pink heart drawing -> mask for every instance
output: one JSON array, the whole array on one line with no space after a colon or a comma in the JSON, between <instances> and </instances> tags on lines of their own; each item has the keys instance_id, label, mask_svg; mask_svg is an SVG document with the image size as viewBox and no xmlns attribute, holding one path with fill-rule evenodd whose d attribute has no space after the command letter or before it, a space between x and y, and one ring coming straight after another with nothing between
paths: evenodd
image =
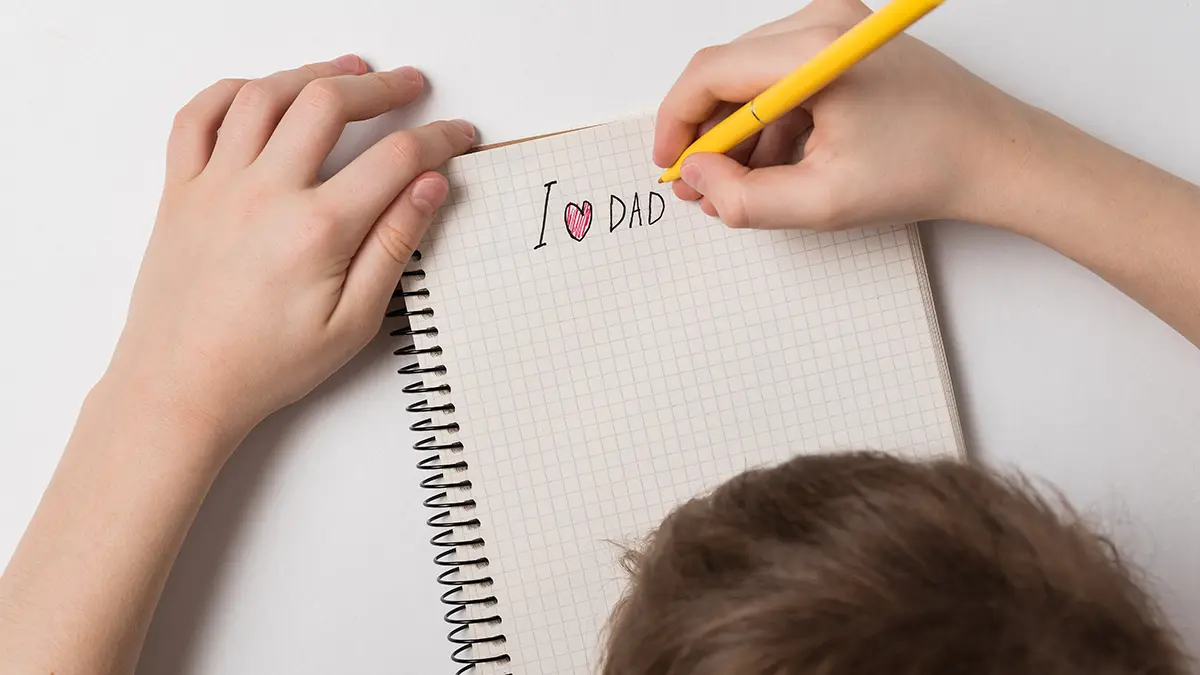
<instances>
[{"instance_id":1,"label":"pink heart drawing","mask_svg":"<svg viewBox=\"0 0 1200 675\"><path fill-rule=\"evenodd\" d=\"M564 216L567 230L570 236L576 241L581 241L590 229L592 217L592 207L591 202L584 200L581 207L574 203L568 203L566 207Z\"/></svg>"}]
</instances>

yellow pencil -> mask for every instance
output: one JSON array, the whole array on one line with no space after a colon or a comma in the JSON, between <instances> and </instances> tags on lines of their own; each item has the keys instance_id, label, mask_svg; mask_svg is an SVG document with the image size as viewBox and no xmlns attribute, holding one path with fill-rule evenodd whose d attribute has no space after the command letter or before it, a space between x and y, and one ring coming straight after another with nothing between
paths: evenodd
<instances>
[{"instance_id":1,"label":"yellow pencil","mask_svg":"<svg viewBox=\"0 0 1200 675\"><path fill-rule=\"evenodd\" d=\"M686 149L673 166L666 170L659 179L660 184L680 179L680 168L685 158L696 152L726 153L767 125L792 110L836 79L851 67L881 47L941 4L945 0L894 0L880 10L872 14L832 43L803 65L760 94L698 139Z\"/></svg>"}]
</instances>

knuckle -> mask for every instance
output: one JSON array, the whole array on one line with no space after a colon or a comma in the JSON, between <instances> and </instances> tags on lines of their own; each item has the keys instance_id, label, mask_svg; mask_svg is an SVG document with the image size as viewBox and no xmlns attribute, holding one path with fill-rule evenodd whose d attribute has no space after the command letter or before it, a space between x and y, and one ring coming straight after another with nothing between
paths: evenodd
<instances>
[{"instance_id":1,"label":"knuckle","mask_svg":"<svg viewBox=\"0 0 1200 675\"><path fill-rule=\"evenodd\" d=\"M691 58L688 65L688 69L699 68L711 62L717 57L721 50L721 46L710 46L699 49Z\"/></svg>"},{"instance_id":2,"label":"knuckle","mask_svg":"<svg viewBox=\"0 0 1200 675\"><path fill-rule=\"evenodd\" d=\"M402 265L408 262L417 244L414 240L414 234L411 230L394 221L382 221L374 230L375 235L382 247L395 262Z\"/></svg>"},{"instance_id":3,"label":"knuckle","mask_svg":"<svg viewBox=\"0 0 1200 675\"><path fill-rule=\"evenodd\" d=\"M732 229L744 229L754 227L755 223L746 183L751 178L745 178L740 181L731 181L718 193L719 201L713 199L713 204L726 226Z\"/></svg>"},{"instance_id":4,"label":"knuckle","mask_svg":"<svg viewBox=\"0 0 1200 675\"><path fill-rule=\"evenodd\" d=\"M871 14L871 9L860 0L837 0L838 4L852 16L857 19Z\"/></svg>"},{"instance_id":5,"label":"knuckle","mask_svg":"<svg viewBox=\"0 0 1200 675\"><path fill-rule=\"evenodd\" d=\"M310 78L315 79L322 77L323 75L322 71L314 64L306 64L297 69L302 73Z\"/></svg>"},{"instance_id":6,"label":"knuckle","mask_svg":"<svg viewBox=\"0 0 1200 675\"><path fill-rule=\"evenodd\" d=\"M721 204L717 208L723 222L731 229L745 229L751 227L752 223L743 193L739 191L732 195Z\"/></svg>"},{"instance_id":7,"label":"knuckle","mask_svg":"<svg viewBox=\"0 0 1200 675\"><path fill-rule=\"evenodd\" d=\"M235 103L239 106L252 109L256 109L264 107L270 104L274 97L274 92L271 86L263 80L252 80L244 85L238 93L235 99Z\"/></svg>"},{"instance_id":8,"label":"knuckle","mask_svg":"<svg viewBox=\"0 0 1200 675\"><path fill-rule=\"evenodd\" d=\"M340 114L344 108L344 94L336 83L331 80L323 79L317 79L306 85L302 91L301 98L306 105L319 111L335 115Z\"/></svg>"},{"instance_id":9,"label":"knuckle","mask_svg":"<svg viewBox=\"0 0 1200 675\"><path fill-rule=\"evenodd\" d=\"M248 222L261 220L266 212L284 213L288 226L283 248L293 261L308 262L315 260L328 260L331 251L337 250L340 227L343 223L333 206L313 194L296 201L289 200L289 204L280 211L279 188L268 185L262 185L249 190L243 197L245 216Z\"/></svg>"},{"instance_id":10,"label":"knuckle","mask_svg":"<svg viewBox=\"0 0 1200 675\"><path fill-rule=\"evenodd\" d=\"M189 103L177 111L173 119L172 127L174 131L184 131L192 129L201 124L203 119L203 114L196 108L194 104Z\"/></svg>"},{"instance_id":11,"label":"knuckle","mask_svg":"<svg viewBox=\"0 0 1200 675\"><path fill-rule=\"evenodd\" d=\"M316 200L315 204L311 208L310 230L312 240L316 243L322 245L330 242L335 236L343 223L340 216L335 209L325 204L320 200Z\"/></svg>"},{"instance_id":12,"label":"knuckle","mask_svg":"<svg viewBox=\"0 0 1200 675\"><path fill-rule=\"evenodd\" d=\"M449 122L439 122L436 126L440 138L447 148L452 148L461 143L464 135L461 131L457 129Z\"/></svg>"},{"instance_id":13,"label":"knuckle","mask_svg":"<svg viewBox=\"0 0 1200 675\"><path fill-rule=\"evenodd\" d=\"M674 108L669 95L660 102L660 103L656 110L656 124L661 123L663 120L672 116ZM658 133L656 126L656 144L657 142Z\"/></svg>"},{"instance_id":14,"label":"knuckle","mask_svg":"<svg viewBox=\"0 0 1200 675\"><path fill-rule=\"evenodd\" d=\"M856 14L864 12L868 13L871 11L859 0L815 0L811 4L812 8L819 12L831 13L836 16L846 16L850 11Z\"/></svg>"},{"instance_id":15,"label":"knuckle","mask_svg":"<svg viewBox=\"0 0 1200 675\"><path fill-rule=\"evenodd\" d=\"M301 221L296 229L295 252L301 259L322 259L327 258L330 252L336 248L337 242L337 228L335 219L322 213L314 212L307 218Z\"/></svg>"},{"instance_id":16,"label":"knuckle","mask_svg":"<svg viewBox=\"0 0 1200 675\"><path fill-rule=\"evenodd\" d=\"M419 140L411 133L402 131L394 133L384 139L384 147L389 159L394 165L405 168L420 166L423 159L424 150Z\"/></svg>"},{"instance_id":17,"label":"knuckle","mask_svg":"<svg viewBox=\"0 0 1200 675\"><path fill-rule=\"evenodd\" d=\"M836 23L828 25L814 28L810 31L810 36L811 40L819 45L823 45L834 42L853 27L853 24L841 23Z\"/></svg>"},{"instance_id":18,"label":"knuckle","mask_svg":"<svg viewBox=\"0 0 1200 675\"><path fill-rule=\"evenodd\" d=\"M236 214L244 223L262 217L264 213L268 211L275 198L275 192L268 186L258 181L250 181L246 185L238 187L235 192L230 193L231 205L237 209Z\"/></svg>"},{"instance_id":19,"label":"knuckle","mask_svg":"<svg viewBox=\"0 0 1200 675\"><path fill-rule=\"evenodd\" d=\"M177 130L184 130L206 125L211 121L208 119L224 111L215 104L205 105L205 101L212 97L207 97L203 95L210 92L219 93L226 91L230 93L226 95L236 94L247 81L230 77L216 82L199 95L191 100L177 111L173 119L173 128Z\"/></svg>"},{"instance_id":20,"label":"knuckle","mask_svg":"<svg viewBox=\"0 0 1200 675\"><path fill-rule=\"evenodd\" d=\"M246 79L234 78L223 78L212 85L213 88L227 90L231 92L235 92L239 90L248 82Z\"/></svg>"},{"instance_id":21,"label":"knuckle","mask_svg":"<svg viewBox=\"0 0 1200 675\"><path fill-rule=\"evenodd\" d=\"M393 73L384 73L371 71L365 75L385 94L388 99L398 98L404 95L407 91L406 87L398 76Z\"/></svg>"},{"instance_id":22,"label":"knuckle","mask_svg":"<svg viewBox=\"0 0 1200 675\"><path fill-rule=\"evenodd\" d=\"M812 27L803 31L801 40L796 45L808 52L816 52L834 42L850 29L853 25L844 25L840 24L828 24Z\"/></svg>"}]
</instances>

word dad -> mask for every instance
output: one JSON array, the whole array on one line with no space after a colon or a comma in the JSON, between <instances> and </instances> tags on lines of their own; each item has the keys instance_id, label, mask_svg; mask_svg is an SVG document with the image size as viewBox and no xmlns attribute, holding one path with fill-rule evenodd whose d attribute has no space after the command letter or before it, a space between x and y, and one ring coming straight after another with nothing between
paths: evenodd
<instances>
[{"instance_id":1,"label":"word dad","mask_svg":"<svg viewBox=\"0 0 1200 675\"><path fill-rule=\"evenodd\" d=\"M665 212L665 200L658 192L650 191L646 195L644 216L639 193L635 192L630 205L616 195L609 195L609 233L613 232L626 222L628 228L633 228L636 220L636 226L653 225L661 219ZM565 206L563 218L568 235L576 242L581 242L590 230L593 216L593 208L590 201L585 200L580 204L571 201ZM545 191L541 232L535 250L546 246L545 236L549 204L552 190L557 181L550 181L544 185Z\"/></svg>"}]
</instances>

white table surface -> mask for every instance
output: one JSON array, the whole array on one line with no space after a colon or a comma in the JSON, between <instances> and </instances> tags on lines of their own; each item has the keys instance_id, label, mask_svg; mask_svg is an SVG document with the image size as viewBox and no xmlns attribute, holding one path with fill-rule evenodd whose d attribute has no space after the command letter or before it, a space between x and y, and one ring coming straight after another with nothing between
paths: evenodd
<instances>
[{"instance_id":1,"label":"white table surface","mask_svg":"<svg viewBox=\"0 0 1200 675\"><path fill-rule=\"evenodd\" d=\"M82 397L102 371L115 341L158 199L164 143L172 113L193 93L219 77L254 75L355 50L382 68L411 62L425 69L432 95L389 125L459 115L475 121L489 142L651 111L692 52L794 9L785 1L446 2L209 0L205 2L7 0L0 9L0 62L6 63L0 119L0 308L0 560L8 560L52 472ZM449 673L411 442L387 345L381 341L304 403L269 420L223 473L186 544L149 637L141 673L334 672ZM926 228L928 249L962 411L973 449L986 459L1051 480L1109 529L1143 569L1193 651L1200 651L1200 375L1200 351L1082 268L1028 241L972 225L943 223ZM1200 60L1200 2L1131 3L1114 0L954 0L914 31L987 78L1110 142L1194 181L1200 181L1200 92L1193 73ZM343 420L394 411L393 427L348 429Z\"/></svg>"}]
</instances>

